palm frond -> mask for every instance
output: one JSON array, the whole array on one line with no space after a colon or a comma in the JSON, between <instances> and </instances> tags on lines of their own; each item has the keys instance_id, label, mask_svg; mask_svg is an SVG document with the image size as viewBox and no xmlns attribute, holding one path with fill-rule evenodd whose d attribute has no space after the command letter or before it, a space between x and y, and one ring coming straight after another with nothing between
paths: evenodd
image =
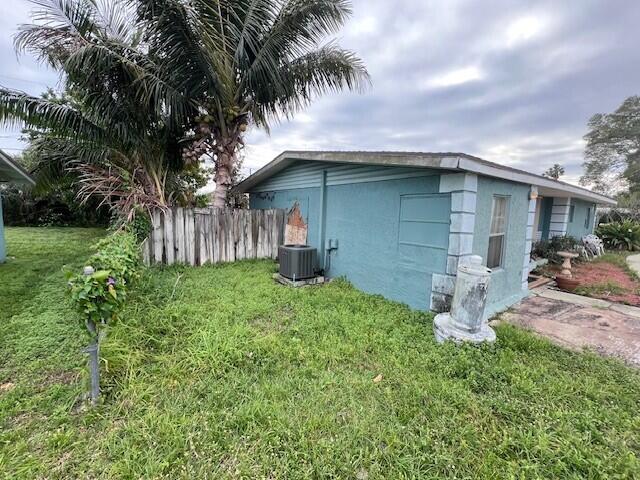
<instances>
[{"instance_id":1,"label":"palm frond","mask_svg":"<svg viewBox=\"0 0 640 480\"><path fill-rule=\"evenodd\" d=\"M65 63L65 68L69 81L73 83L85 98L85 103L91 106L92 115L111 123L111 127L119 135L136 134L131 121L137 122L137 134L148 135L147 128L143 123L151 125L154 118L164 117L171 123L184 124L196 109L195 102L163 78L157 67L148 57L117 43L102 41L104 42L87 44L72 54ZM92 75L85 75L88 70L92 71Z\"/></svg>"},{"instance_id":2,"label":"palm frond","mask_svg":"<svg viewBox=\"0 0 640 480\"><path fill-rule=\"evenodd\" d=\"M96 4L96 20L100 26L100 32L104 32L109 39L118 41L123 44L137 46L140 34L140 29L135 25L134 11L126 1L122 0L93 0Z\"/></svg>"},{"instance_id":3,"label":"palm frond","mask_svg":"<svg viewBox=\"0 0 640 480\"><path fill-rule=\"evenodd\" d=\"M159 69L163 77L171 79L171 83L183 91L190 97L201 98L207 94L212 97L218 96L224 90L226 78L221 78L220 71L223 67L219 52L215 46L220 44L214 30L208 22L211 18L212 6L199 2L187 3L177 0L133 0L137 7L138 22L145 25L145 41L149 47L149 54L158 60ZM201 8L197 9L192 4L197 4Z\"/></svg>"},{"instance_id":4,"label":"palm frond","mask_svg":"<svg viewBox=\"0 0 640 480\"><path fill-rule=\"evenodd\" d=\"M289 0L282 3L280 10L266 30L265 35L259 41L259 46L257 50L245 48L243 55L249 65L248 69L242 72L241 89L248 87L250 91L254 84L272 84L274 89L280 88L283 79L279 77L281 64L309 53L318 46L322 39L338 30L344 23L351 13L351 6L349 0ZM247 46L251 45L246 41Z\"/></svg>"},{"instance_id":5,"label":"palm frond","mask_svg":"<svg viewBox=\"0 0 640 480\"><path fill-rule=\"evenodd\" d=\"M45 129L59 135L66 135L94 141L104 140L108 135L104 129L88 120L79 112L68 106L44 99L31 96L23 92L0 87L0 125L8 127L23 127L38 129Z\"/></svg>"},{"instance_id":6,"label":"palm frond","mask_svg":"<svg viewBox=\"0 0 640 480\"><path fill-rule=\"evenodd\" d=\"M39 60L48 64L55 68L61 68L62 63L69 53L88 41L90 37L99 30L95 22L96 12L96 6L92 1L84 2L79 2L75 0L31 0L39 8L32 13L34 23L21 26L13 41L17 52L28 52L36 56Z\"/></svg>"},{"instance_id":7,"label":"palm frond","mask_svg":"<svg viewBox=\"0 0 640 480\"><path fill-rule=\"evenodd\" d=\"M99 196L120 212L132 212L134 203L163 205L185 189L180 172L204 152L212 152L219 174L222 156L226 170L233 169L248 120L268 130L270 121L289 116L311 103L316 96L345 89L362 90L370 80L361 59L332 43L322 46L325 38L339 30L351 13L351 0L36 0L35 25L23 26L16 38L16 49L29 52L58 69L74 102L35 98L20 92L0 88L0 126L24 126L35 131L33 146L42 161L40 168L43 177L71 173L79 179L82 196Z\"/></svg>"},{"instance_id":8,"label":"palm frond","mask_svg":"<svg viewBox=\"0 0 640 480\"><path fill-rule=\"evenodd\" d=\"M311 103L317 96L332 92L338 92L344 89L363 91L370 83L370 77L363 63L353 52L339 48L334 43L330 43L317 50L302 56L280 67L278 75L282 80L280 92L267 88L255 88L256 100L252 114L258 123L265 122L269 119L276 119L283 114L288 118Z\"/></svg>"}]
</instances>

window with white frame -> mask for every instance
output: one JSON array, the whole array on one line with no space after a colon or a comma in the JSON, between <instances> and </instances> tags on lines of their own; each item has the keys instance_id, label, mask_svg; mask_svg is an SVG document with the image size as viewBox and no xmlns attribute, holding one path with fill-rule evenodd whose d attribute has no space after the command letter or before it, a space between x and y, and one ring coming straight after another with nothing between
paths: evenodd
<instances>
[{"instance_id":1,"label":"window with white frame","mask_svg":"<svg viewBox=\"0 0 640 480\"><path fill-rule=\"evenodd\" d=\"M508 197L502 196L494 196L493 198L489 242L487 257L487 268L502 268L504 254L506 233L508 202Z\"/></svg>"}]
</instances>

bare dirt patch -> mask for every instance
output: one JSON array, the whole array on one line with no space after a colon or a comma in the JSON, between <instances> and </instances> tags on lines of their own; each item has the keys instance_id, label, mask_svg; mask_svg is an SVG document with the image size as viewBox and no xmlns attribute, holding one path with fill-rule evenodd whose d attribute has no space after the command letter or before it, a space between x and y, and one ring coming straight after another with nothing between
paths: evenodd
<instances>
[{"instance_id":1,"label":"bare dirt patch","mask_svg":"<svg viewBox=\"0 0 640 480\"><path fill-rule=\"evenodd\" d=\"M267 315L263 315L257 316L250 320L250 324L266 335L280 333L286 330L294 319L295 314L291 306L287 305Z\"/></svg>"},{"instance_id":2,"label":"bare dirt patch","mask_svg":"<svg viewBox=\"0 0 640 480\"><path fill-rule=\"evenodd\" d=\"M76 371L56 371L48 373L42 381L40 386L45 388L57 384L63 384L68 385L76 382L80 377L80 373Z\"/></svg>"},{"instance_id":3,"label":"bare dirt patch","mask_svg":"<svg viewBox=\"0 0 640 480\"><path fill-rule=\"evenodd\" d=\"M0 384L0 392L7 392L13 390L14 387L15 389L15 384L11 382L8 382Z\"/></svg>"},{"instance_id":4,"label":"bare dirt patch","mask_svg":"<svg viewBox=\"0 0 640 480\"><path fill-rule=\"evenodd\" d=\"M573 270L574 277L580 281L582 287L590 290L589 296L604 299L613 302L622 303L635 306L640 306L640 283L634 279L621 267L607 262L593 262L576 265Z\"/></svg>"}]
</instances>

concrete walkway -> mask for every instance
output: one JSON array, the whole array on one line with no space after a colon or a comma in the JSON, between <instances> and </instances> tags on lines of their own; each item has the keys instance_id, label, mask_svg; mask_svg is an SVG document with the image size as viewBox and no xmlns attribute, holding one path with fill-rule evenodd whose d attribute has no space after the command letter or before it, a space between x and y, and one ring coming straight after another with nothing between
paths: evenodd
<instances>
[{"instance_id":1,"label":"concrete walkway","mask_svg":"<svg viewBox=\"0 0 640 480\"><path fill-rule=\"evenodd\" d=\"M627 262L629 266L636 274L640 276L640 254L635 254L637 255L631 255L626 258Z\"/></svg>"},{"instance_id":2,"label":"concrete walkway","mask_svg":"<svg viewBox=\"0 0 640 480\"><path fill-rule=\"evenodd\" d=\"M617 357L630 364L640 367L640 308L605 301L568 293L546 287L541 287L533 290L531 295L500 316L497 321L506 321L531 330L565 347L576 350L588 348L607 356Z\"/></svg>"}]
</instances>

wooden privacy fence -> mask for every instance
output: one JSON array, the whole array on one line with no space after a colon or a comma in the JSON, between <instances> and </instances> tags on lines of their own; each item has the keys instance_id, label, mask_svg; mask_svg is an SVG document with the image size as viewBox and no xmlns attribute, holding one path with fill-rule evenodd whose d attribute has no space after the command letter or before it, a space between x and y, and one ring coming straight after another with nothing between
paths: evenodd
<instances>
[{"instance_id":1,"label":"wooden privacy fence","mask_svg":"<svg viewBox=\"0 0 640 480\"><path fill-rule=\"evenodd\" d=\"M151 219L152 231L143 244L143 256L145 264L160 263L164 264L183 263L194 265L209 263L230 262L243 259L260 258L276 258L279 245L283 244L286 214L285 210L278 209L264 210L243 210L200 208L191 209L175 207L164 211L159 210L154 212Z\"/></svg>"}]
</instances>

